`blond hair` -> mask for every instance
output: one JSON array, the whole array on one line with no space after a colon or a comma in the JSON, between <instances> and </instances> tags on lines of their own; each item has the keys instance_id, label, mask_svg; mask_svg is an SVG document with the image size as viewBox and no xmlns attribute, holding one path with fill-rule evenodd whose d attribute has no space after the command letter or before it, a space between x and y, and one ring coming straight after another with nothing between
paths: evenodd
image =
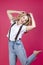
<instances>
[{"instance_id":1,"label":"blond hair","mask_svg":"<svg viewBox=\"0 0 43 65\"><path fill-rule=\"evenodd\" d=\"M24 16L24 15L28 16L28 19L24 25L28 26L29 25L33 22L29 21L29 17L31 17L30 14L22 13L23 14L19 14L16 18L19 22L20 18Z\"/></svg>"}]
</instances>

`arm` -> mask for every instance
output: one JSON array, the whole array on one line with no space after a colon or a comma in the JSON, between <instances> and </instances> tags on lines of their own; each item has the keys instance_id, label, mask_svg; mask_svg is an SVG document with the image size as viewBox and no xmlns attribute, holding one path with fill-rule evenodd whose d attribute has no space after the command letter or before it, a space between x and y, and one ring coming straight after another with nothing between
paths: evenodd
<instances>
[{"instance_id":1,"label":"arm","mask_svg":"<svg viewBox=\"0 0 43 65\"><path fill-rule=\"evenodd\" d=\"M30 15L32 19L32 25L30 26L31 25L27 26L26 27L27 32L29 30L31 30L36 27L35 21L33 16L31 12Z\"/></svg>"},{"instance_id":2,"label":"arm","mask_svg":"<svg viewBox=\"0 0 43 65\"><path fill-rule=\"evenodd\" d=\"M15 20L13 16L12 17L12 13L15 13L22 14L23 11L17 11L11 10L7 10L7 14L10 20L14 21Z\"/></svg>"}]
</instances>

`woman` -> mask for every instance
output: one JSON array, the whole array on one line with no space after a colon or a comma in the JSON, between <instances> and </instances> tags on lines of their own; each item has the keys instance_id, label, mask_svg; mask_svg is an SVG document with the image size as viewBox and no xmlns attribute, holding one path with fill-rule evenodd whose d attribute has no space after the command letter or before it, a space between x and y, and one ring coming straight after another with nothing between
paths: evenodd
<instances>
[{"instance_id":1,"label":"woman","mask_svg":"<svg viewBox=\"0 0 43 65\"><path fill-rule=\"evenodd\" d=\"M11 24L12 24L7 36L9 39L9 45L8 43L9 47L9 61L10 65L16 65L16 61L17 57L18 57L22 65L30 65L30 63L34 60L37 55L38 54L40 54L38 53L42 51L38 50L40 51L34 50L32 54L33 55L31 55L27 58L26 52L24 47L22 41L21 42L22 34L25 32L29 32L27 31L31 30L36 27L36 26L32 13L27 14L26 12L20 11L7 10L7 14L11 22ZM20 15L15 18L12 16L12 15L12 13L18 13ZM30 26L30 22L32 22L31 24ZM21 26L21 30L20 28ZM19 30L19 34L18 32Z\"/></svg>"}]
</instances>

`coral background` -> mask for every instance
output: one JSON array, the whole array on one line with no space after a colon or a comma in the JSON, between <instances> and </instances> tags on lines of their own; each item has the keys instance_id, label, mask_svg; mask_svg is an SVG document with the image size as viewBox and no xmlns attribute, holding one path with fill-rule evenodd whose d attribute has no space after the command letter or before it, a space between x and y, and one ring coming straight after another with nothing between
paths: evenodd
<instances>
[{"instance_id":1,"label":"coral background","mask_svg":"<svg viewBox=\"0 0 43 65\"><path fill-rule=\"evenodd\" d=\"M10 20L9 20L6 12L8 9L11 10L9 9L14 10L23 10L27 12L32 12L36 22L36 28L30 31L27 32L29 33L23 34L22 40L25 48L26 49L27 57L32 54L33 50L40 50L41 48L42 52L42 53L40 53L37 57L35 61L32 61L34 62L30 65L37 65L35 64L39 65L43 65L43 4L43 0L0 0L0 65L9 65L8 51L8 37L7 39L6 35L10 26ZM19 62L19 58L17 61L17 65L21 65L20 60Z\"/></svg>"}]
</instances>

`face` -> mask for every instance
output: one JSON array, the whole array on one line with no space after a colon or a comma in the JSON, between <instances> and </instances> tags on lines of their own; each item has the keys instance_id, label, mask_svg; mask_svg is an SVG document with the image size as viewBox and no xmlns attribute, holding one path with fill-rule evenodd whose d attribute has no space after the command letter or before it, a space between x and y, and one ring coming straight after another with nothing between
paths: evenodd
<instances>
[{"instance_id":1,"label":"face","mask_svg":"<svg viewBox=\"0 0 43 65\"><path fill-rule=\"evenodd\" d=\"M20 20L22 24L26 22L28 20L28 16L24 15L25 16L22 16Z\"/></svg>"}]
</instances>

